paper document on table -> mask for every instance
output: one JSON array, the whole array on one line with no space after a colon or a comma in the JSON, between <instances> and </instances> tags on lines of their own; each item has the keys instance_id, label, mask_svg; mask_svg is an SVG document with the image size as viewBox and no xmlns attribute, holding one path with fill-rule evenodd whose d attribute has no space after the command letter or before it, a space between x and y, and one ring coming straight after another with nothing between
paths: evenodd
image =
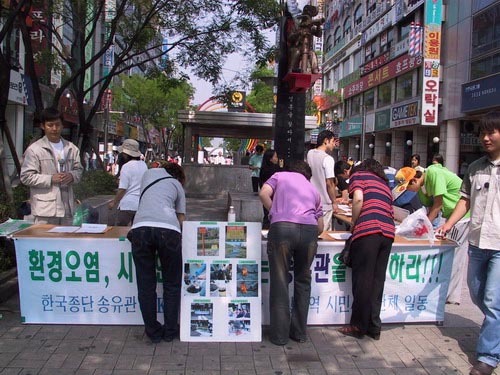
<instances>
[{"instance_id":1,"label":"paper document on table","mask_svg":"<svg viewBox=\"0 0 500 375\"><path fill-rule=\"evenodd\" d=\"M351 233L328 233L329 236L337 240L346 240L351 237Z\"/></svg>"},{"instance_id":2,"label":"paper document on table","mask_svg":"<svg viewBox=\"0 0 500 375\"><path fill-rule=\"evenodd\" d=\"M54 227L46 232L50 233L73 233L75 232L80 228L76 226L56 226L58 227Z\"/></svg>"},{"instance_id":3,"label":"paper document on table","mask_svg":"<svg viewBox=\"0 0 500 375\"><path fill-rule=\"evenodd\" d=\"M74 233L104 233L107 229L108 228L106 224L89 224L83 223L81 227Z\"/></svg>"}]
</instances>

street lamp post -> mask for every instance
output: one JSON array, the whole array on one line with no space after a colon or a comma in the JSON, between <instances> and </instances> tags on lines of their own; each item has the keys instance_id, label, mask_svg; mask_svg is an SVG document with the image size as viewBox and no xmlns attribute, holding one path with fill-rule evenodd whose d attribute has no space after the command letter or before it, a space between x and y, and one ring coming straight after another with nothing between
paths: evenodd
<instances>
[{"instance_id":1,"label":"street lamp post","mask_svg":"<svg viewBox=\"0 0 500 375\"><path fill-rule=\"evenodd\" d=\"M112 93L111 89L106 89L105 95L104 116L104 151L103 162L106 155L107 155L108 133L109 117L110 113L110 109L112 97Z\"/></svg>"}]
</instances>

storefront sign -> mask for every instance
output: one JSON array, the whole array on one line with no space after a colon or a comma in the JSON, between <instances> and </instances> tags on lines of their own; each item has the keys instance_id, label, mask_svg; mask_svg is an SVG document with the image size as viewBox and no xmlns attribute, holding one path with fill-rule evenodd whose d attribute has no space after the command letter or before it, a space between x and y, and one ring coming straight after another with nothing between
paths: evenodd
<instances>
[{"instance_id":1,"label":"storefront sign","mask_svg":"<svg viewBox=\"0 0 500 375\"><path fill-rule=\"evenodd\" d=\"M391 20L393 17L393 11L391 10L383 16L378 20L364 32L364 35L365 43L378 35L384 30L390 26L391 26Z\"/></svg>"},{"instance_id":2,"label":"storefront sign","mask_svg":"<svg viewBox=\"0 0 500 375\"><path fill-rule=\"evenodd\" d=\"M387 81L414 69L421 65L422 61L421 57L411 57L407 55L404 55L384 66L364 76L359 80L347 86L343 90L344 99L351 97L371 88Z\"/></svg>"},{"instance_id":3,"label":"storefront sign","mask_svg":"<svg viewBox=\"0 0 500 375\"><path fill-rule=\"evenodd\" d=\"M375 131L380 131L385 130L390 128L391 120L391 110L389 109L385 109L380 111L375 112Z\"/></svg>"},{"instance_id":4,"label":"storefront sign","mask_svg":"<svg viewBox=\"0 0 500 375\"><path fill-rule=\"evenodd\" d=\"M390 54L391 53L387 52L380 55L378 56L372 60L364 64L360 69L361 76L362 75L366 74L386 64L390 59Z\"/></svg>"},{"instance_id":5,"label":"storefront sign","mask_svg":"<svg viewBox=\"0 0 500 375\"><path fill-rule=\"evenodd\" d=\"M49 14L50 14L48 2L47 0L37 2L31 6L28 19L32 24L28 24L32 50L33 55L35 56L49 49L49 43L44 31L49 24ZM36 76L41 78L41 83L49 84L47 75L49 73L46 65L42 63L35 61L35 70Z\"/></svg>"},{"instance_id":6,"label":"storefront sign","mask_svg":"<svg viewBox=\"0 0 500 375\"><path fill-rule=\"evenodd\" d=\"M360 69L358 69L344 77L338 81L338 85L339 89L344 87L349 84L356 81L360 78Z\"/></svg>"},{"instance_id":7,"label":"storefront sign","mask_svg":"<svg viewBox=\"0 0 500 375\"><path fill-rule=\"evenodd\" d=\"M30 79L22 74L14 70L10 70L10 78L9 89L8 100L12 102L24 105L27 105L27 95L26 90L25 79Z\"/></svg>"},{"instance_id":8,"label":"storefront sign","mask_svg":"<svg viewBox=\"0 0 500 375\"><path fill-rule=\"evenodd\" d=\"M394 128L402 126L414 125L419 124L420 120L419 115L419 101L415 101L401 105L395 106L391 108L391 123L390 127Z\"/></svg>"},{"instance_id":9,"label":"storefront sign","mask_svg":"<svg viewBox=\"0 0 500 375\"><path fill-rule=\"evenodd\" d=\"M362 118L361 116L356 116L352 117L347 120L342 121L340 124L340 130L339 135L340 137L344 137L361 134Z\"/></svg>"},{"instance_id":10,"label":"storefront sign","mask_svg":"<svg viewBox=\"0 0 500 375\"><path fill-rule=\"evenodd\" d=\"M500 101L500 74L496 74L496 75L467 83L462 85L461 112L468 112L491 108L499 105Z\"/></svg>"},{"instance_id":11,"label":"storefront sign","mask_svg":"<svg viewBox=\"0 0 500 375\"><path fill-rule=\"evenodd\" d=\"M421 124L435 126L438 124L439 79L440 54L441 40L442 0L425 0L424 49L424 65L423 72L422 107Z\"/></svg>"},{"instance_id":12,"label":"storefront sign","mask_svg":"<svg viewBox=\"0 0 500 375\"><path fill-rule=\"evenodd\" d=\"M394 6L394 16L392 24L394 25L398 23L404 16L405 4L404 0L396 0Z\"/></svg>"},{"instance_id":13,"label":"storefront sign","mask_svg":"<svg viewBox=\"0 0 500 375\"><path fill-rule=\"evenodd\" d=\"M391 58L395 58L407 52L409 48L409 39L407 36L405 39L397 43L392 47L391 46L390 55Z\"/></svg>"},{"instance_id":14,"label":"storefront sign","mask_svg":"<svg viewBox=\"0 0 500 375\"><path fill-rule=\"evenodd\" d=\"M229 96L228 111L231 112L243 112L245 109L245 104L246 92L242 91L232 91L227 95Z\"/></svg>"}]
</instances>

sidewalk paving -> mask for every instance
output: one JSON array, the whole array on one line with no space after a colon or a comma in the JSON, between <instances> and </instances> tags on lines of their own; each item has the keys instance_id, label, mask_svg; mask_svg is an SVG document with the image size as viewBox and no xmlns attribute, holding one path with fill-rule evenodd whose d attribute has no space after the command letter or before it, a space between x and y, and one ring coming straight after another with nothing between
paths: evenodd
<instances>
[{"instance_id":1,"label":"sidewalk paving","mask_svg":"<svg viewBox=\"0 0 500 375\"><path fill-rule=\"evenodd\" d=\"M460 374L467 375L474 359L476 342L483 317L478 308L472 304L465 284L463 291L463 300L461 306L447 305L443 327L432 324L384 324L380 342L367 338L359 340L336 333L336 326L309 326L309 342L301 344L291 341L283 347L275 346L268 340L267 327L263 327L263 342L245 343L188 343L177 340L153 344L145 337L142 326L34 325L21 324L18 294L0 305L0 375L10 374L35 375L176 375L180 374L233 375L320 375L324 374L339 375L421 375ZM225 216L225 201L188 199L188 219L193 220L223 220ZM493 374L500 375L500 368Z\"/></svg>"}]
</instances>

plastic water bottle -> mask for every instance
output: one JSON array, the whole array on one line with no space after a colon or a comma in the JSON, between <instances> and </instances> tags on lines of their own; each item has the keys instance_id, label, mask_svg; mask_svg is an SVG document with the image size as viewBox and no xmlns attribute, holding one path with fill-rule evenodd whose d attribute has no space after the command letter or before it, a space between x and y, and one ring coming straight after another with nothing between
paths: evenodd
<instances>
[{"instance_id":1,"label":"plastic water bottle","mask_svg":"<svg viewBox=\"0 0 500 375\"><path fill-rule=\"evenodd\" d=\"M227 221L230 222L235 222L236 220L236 213L234 207L235 206L230 206L228 212L228 217Z\"/></svg>"}]
</instances>

